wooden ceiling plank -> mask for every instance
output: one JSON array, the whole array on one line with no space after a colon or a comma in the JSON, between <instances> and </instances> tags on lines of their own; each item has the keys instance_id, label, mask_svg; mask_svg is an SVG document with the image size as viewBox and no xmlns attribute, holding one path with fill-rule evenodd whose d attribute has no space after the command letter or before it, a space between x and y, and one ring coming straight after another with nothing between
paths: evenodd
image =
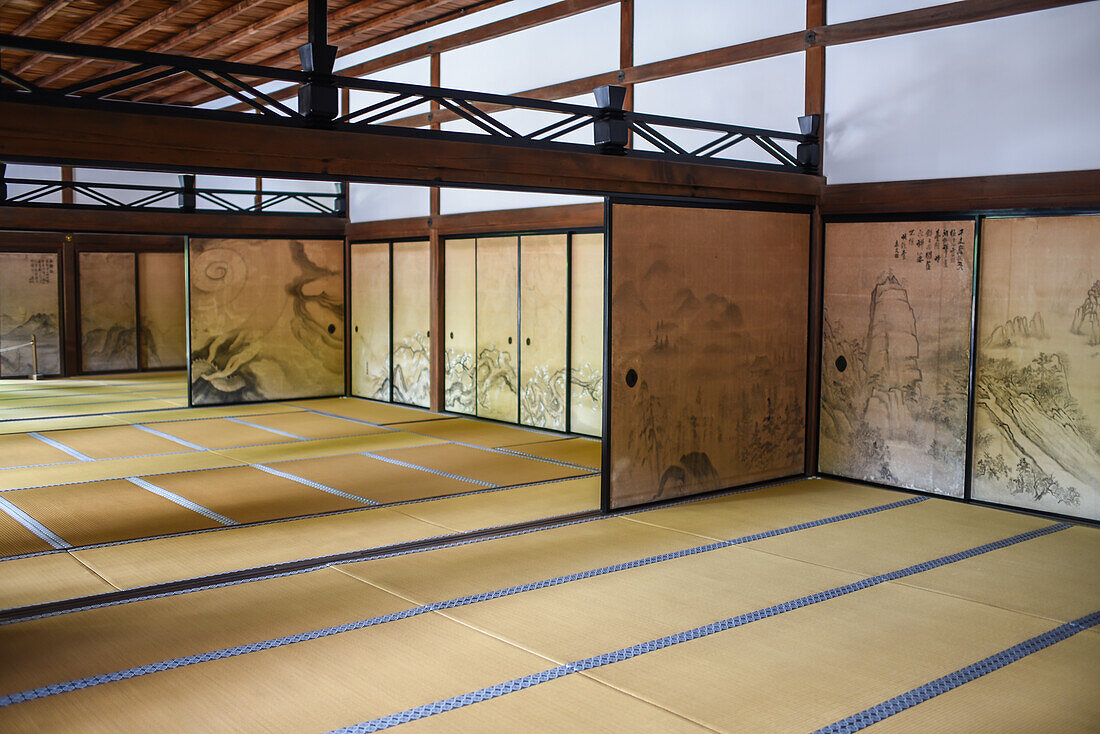
<instances>
[{"instance_id":1,"label":"wooden ceiling plank","mask_svg":"<svg viewBox=\"0 0 1100 734\"><path fill-rule=\"evenodd\" d=\"M91 16L78 26L62 36L59 40L68 42L76 40L86 33L113 19L139 1L137 0L119 0ZM20 74L43 60L49 58L49 54L36 54L23 62L15 68L14 73Z\"/></svg>"},{"instance_id":2,"label":"wooden ceiling plank","mask_svg":"<svg viewBox=\"0 0 1100 734\"><path fill-rule=\"evenodd\" d=\"M67 0L55 0L40 9L29 18L24 21L12 31L12 35L25 35L42 23L46 21L68 4Z\"/></svg>"},{"instance_id":3,"label":"wooden ceiling plank","mask_svg":"<svg viewBox=\"0 0 1100 734\"><path fill-rule=\"evenodd\" d=\"M178 2L108 41L103 45L117 47L139 37L163 24L171 21L181 14L200 4L206 0L180 0ZM46 86L65 77L86 66L91 60L81 59L35 81L40 86Z\"/></svg>"}]
</instances>

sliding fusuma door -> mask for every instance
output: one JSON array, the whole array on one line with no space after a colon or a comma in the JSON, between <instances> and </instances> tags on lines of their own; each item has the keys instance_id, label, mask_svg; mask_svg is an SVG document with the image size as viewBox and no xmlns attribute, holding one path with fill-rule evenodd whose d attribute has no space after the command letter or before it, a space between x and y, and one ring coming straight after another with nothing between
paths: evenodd
<instances>
[{"instance_id":1,"label":"sliding fusuma door","mask_svg":"<svg viewBox=\"0 0 1100 734\"><path fill-rule=\"evenodd\" d=\"M604 506L614 508L688 495L798 474L804 471L809 242L809 214L626 204L612 204L610 227L610 349L605 447Z\"/></svg>"}]
</instances>

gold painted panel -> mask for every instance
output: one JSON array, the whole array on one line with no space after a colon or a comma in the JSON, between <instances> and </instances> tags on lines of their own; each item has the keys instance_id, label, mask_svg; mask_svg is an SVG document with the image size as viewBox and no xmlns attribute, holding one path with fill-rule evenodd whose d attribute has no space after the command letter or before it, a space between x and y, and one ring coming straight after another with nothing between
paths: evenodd
<instances>
[{"instance_id":1,"label":"gold painted panel","mask_svg":"<svg viewBox=\"0 0 1100 734\"><path fill-rule=\"evenodd\" d=\"M191 321L191 403L201 405L338 395L344 392L344 329L343 243L339 241L315 241L280 239L190 239L189 244L189 278Z\"/></svg>"},{"instance_id":2,"label":"gold painted panel","mask_svg":"<svg viewBox=\"0 0 1100 734\"><path fill-rule=\"evenodd\" d=\"M476 350L476 243L474 239L454 239L445 241L445 327L447 331L445 357L445 410L469 414L475 414L476 390L475 354Z\"/></svg>"},{"instance_id":3,"label":"gold painted panel","mask_svg":"<svg viewBox=\"0 0 1100 734\"><path fill-rule=\"evenodd\" d=\"M27 253L8 252L0 254L0 350L0 376L28 376L34 373L34 348L25 345L35 337L39 374L51 375L60 374L60 317L58 299L58 256L53 253Z\"/></svg>"},{"instance_id":4,"label":"gold painted panel","mask_svg":"<svg viewBox=\"0 0 1100 734\"><path fill-rule=\"evenodd\" d=\"M513 237L478 238L476 256L477 342L476 383L478 416L513 422L518 420L518 304L518 237Z\"/></svg>"},{"instance_id":5,"label":"gold painted panel","mask_svg":"<svg viewBox=\"0 0 1100 734\"><path fill-rule=\"evenodd\" d=\"M82 371L99 371L132 370L137 368L135 267L135 254L120 252L81 252L78 258L80 311Z\"/></svg>"},{"instance_id":6,"label":"gold painted panel","mask_svg":"<svg viewBox=\"0 0 1100 734\"><path fill-rule=\"evenodd\" d=\"M958 497L964 494L965 451L973 277L973 221L925 221L915 222L829 223L826 228L819 468L822 472Z\"/></svg>"},{"instance_id":7,"label":"gold painted panel","mask_svg":"<svg viewBox=\"0 0 1100 734\"><path fill-rule=\"evenodd\" d=\"M1061 217L988 219L983 222L978 315L978 350L974 420L972 497L980 500L1100 520L1100 216Z\"/></svg>"},{"instance_id":8,"label":"gold painted panel","mask_svg":"<svg viewBox=\"0 0 1100 734\"><path fill-rule=\"evenodd\" d=\"M353 395L385 401L391 400L390 379L390 249L388 243L351 244L351 292L352 342L351 365L352 372L351 389Z\"/></svg>"},{"instance_id":9,"label":"gold painted panel","mask_svg":"<svg viewBox=\"0 0 1100 734\"><path fill-rule=\"evenodd\" d=\"M617 205L613 206L611 345L610 500L613 508L713 490L801 473L804 469L809 215L679 207Z\"/></svg>"},{"instance_id":10,"label":"gold painted panel","mask_svg":"<svg viewBox=\"0 0 1100 734\"><path fill-rule=\"evenodd\" d=\"M604 336L604 238L602 233L574 235L572 239L571 318L570 431L595 436L602 435Z\"/></svg>"},{"instance_id":11,"label":"gold painted panel","mask_svg":"<svg viewBox=\"0 0 1100 734\"><path fill-rule=\"evenodd\" d=\"M393 243L393 401L425 407L430 405L430 347L429 340L430 318L430 243L424 242Z\"/></svg>"},{"instance_id":12,"label":"gold painted panel","mask_svg":"<svg viewBox=\"0 0 1100 734\"><path fill-rule=\"evenodd\" d=\"M139 342L139 359L141 368L158 367L185 367L187 362L186 347L186 317L184 263L183 253L139 253L138 258L138 293L141 321L141 338Z\"/></svg>"},{"instance_id":13,"label":"gold painted panel","mask_svg":"<svg viewBox=\"0 0 1100 734\"><path fill-rule=\"evenodd\" d=\"M520 240L521 319L520 324L520 422L527 425L564 431L566 427L566 376L567 234L522 236Z\"/></svg>"}]
</instances>

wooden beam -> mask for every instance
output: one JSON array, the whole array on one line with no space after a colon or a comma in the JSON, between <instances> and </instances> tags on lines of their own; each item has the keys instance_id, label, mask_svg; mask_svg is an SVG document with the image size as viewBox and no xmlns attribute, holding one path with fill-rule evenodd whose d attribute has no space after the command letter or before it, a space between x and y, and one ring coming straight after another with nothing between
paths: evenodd
<instances>
[{"instance_id":1,"label":"wooden beam","mask_svg":"<svg viewBox=\"0 0 1100 734\"><path fill-rule=\"evenodd\" d=\"M86 33L115 18L136 3L139 0L118 0L112 4L91 16L78 26L62 36L59 40L64 41L75 41ZM48 56L48 54L35 54L17 65L14 70L14 74L20 74Z\"/></svg>"},{"instance_id":2,"label":"wooden beam","mask_svg":"<svg viewBox=\"0 0 1100 734\"><path fill-rule=\"evenodd\" d=\"M73 166L62 166L60 173L62 182L70 183L74 180L73 175ZM62 203L66 205L72 205L74 197L72 188L66 188L61 191L62 199Z\"/></svg>"},{"instance_id":3,"label":"wooden beam","mask_svg":"<svg viewBox=\"0 0 1100 734\"><path fill-rule=\"evenodd\" d=\"M253 237L342 237L347 220L333 217L315 217L269 214L260 215L207 212L184 213L169 210L121 211L108 209L14 206L0 206L0 219L5 227L28 230L76 232L184 234Z\"/></svg>"},{"instance_id":4,"label":"wooden beam","mask_svg":"<svg viewBox=\"0 0 1100 734\"><path fill-rule=\"evenodd\" d=\"M625 79L625 70L634 67L634 0L620 0L620 45L619 76ZM623 109L629 111L634 110L634 84L629 82L626 86L626 92ZM628 129L626 147L632 147L633 137L633 131Z\"/></svg>"},{"instance_id":5,"label":"wooden beam","mask_svg":"<svg viewBox=\"0 0 1100 734\"><path fill-rule=\"evenodd\" d=\"M11 35L25 35L42 23L48 20L60 10L64 7L69 4L69 0L54 0L38 10L11 31Z\"/></svg>"},{"instance_id":6,"label":"wooden beam","mask_svg":"<svg viewBox=\"0 0 1100 734\"><path fill-rule=\"evenodd\" d=\"M494 143L423 139L366 132L313 129L270 124L175 117L143 113L55 107L0 100L0 160L170 171L184 171L326 180L376 181L595 194L628 194L812 204L822 188L822 178L803 174L740 169L735 167L555 150L530 149Z\"/></svg>"},{"instance_id":7,"label":"wooden beam","mask_svg":"<svg viewBox=\"0 0 1100 734\"><path fill-rule=\"evenodd\" d=\"M103 44L110 47L119 47L170 21L206 0L180 0L173 5L150 17ZM47 86L54 82L71 74L91 63L90 59L82 59L65 66L51 73L34 81L40 86Z\"/></svg>"},{"instance_id":8,"label":"wooden beam","mask_svg":"<svg viewBox=\"0 0 1100 734\"><path fill-rule=\"evenodd\" d=\"M1100 170L1077 171L942 179L831 185L825 187L821 208L825 215L849 215L895 213L944 212L1044 208L1100 208Z\"/></svg>"},{"instance_id":9,"label":"wooden beam","mask_svg":"<svg viewBox=\"0 0 1100 734\"><path fill-rule=\"evenodd\" d=\"M374 241L393 239L422 239L431 226L437 229L441 237L469 234L511 233L519 231L590 228L604 226L603 203L593 203L462 213L433 217L430 225L428 218L419 217L369 222L348 223L346 234L352 242Z\"/></svg>"},{"instance_id":10,"label":"wooden beam","mask_svg":"<svg viewBox=\"0 0 1100 734\"><path fill-rule=\"evenodd\" d=\"M805 91L805 115L823 115L825 102L825 76L826 68L824 47L814 46L806 50ZM807 0L807 29L826 25L826 0Z\"/></svg>"}]
</instances>

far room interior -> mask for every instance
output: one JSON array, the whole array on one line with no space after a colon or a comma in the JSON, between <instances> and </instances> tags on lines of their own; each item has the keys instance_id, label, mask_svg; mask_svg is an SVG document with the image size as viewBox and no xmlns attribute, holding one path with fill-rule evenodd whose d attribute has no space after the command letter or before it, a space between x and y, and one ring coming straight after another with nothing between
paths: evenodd
<instances>
[{"instance_id":1,"label":"far room interior","mask_svg":"<svg viewBox=\"0 0 1100 734\"><path fill-rule=\"evenodd\" d=\"M0 730L424 731L778 731L1089 730L1097 725L1100 523L1100 145L1096 140L1099 1L1018 3L831 0L684 0L516 0L88 3L0 0L0 659Z\"/></svg>"}]
</instances>

